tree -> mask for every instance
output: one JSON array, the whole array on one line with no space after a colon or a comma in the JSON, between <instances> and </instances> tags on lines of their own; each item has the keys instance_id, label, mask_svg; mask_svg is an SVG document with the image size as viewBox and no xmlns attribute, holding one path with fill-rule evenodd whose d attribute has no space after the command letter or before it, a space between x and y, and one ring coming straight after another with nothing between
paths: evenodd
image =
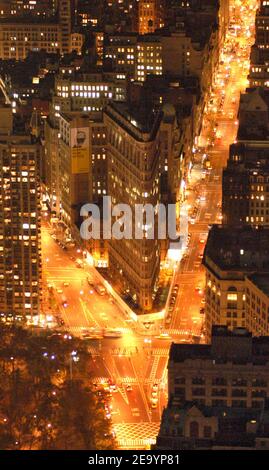
<instances>
[{"instance_id":1,"label":"tree","mask_svg":"<svg viewBox=\"0 0 269 470\"><path fill-rule=\"evenodd\" d=\"M90 357L88 352L83 343L76 339L70 339L70 335L59 335L46 332L42 334L35 334L25 329L15 326L9 327L0 323L0 448L8 450L19 449L67 449L102 450L115 448L115 442L111 432L111 423L106 417L104 405L94 391L87 373ZM72 378L70 375L70 362L74 350L79 360L73 368Z\"/></svg>"}]
</instances>

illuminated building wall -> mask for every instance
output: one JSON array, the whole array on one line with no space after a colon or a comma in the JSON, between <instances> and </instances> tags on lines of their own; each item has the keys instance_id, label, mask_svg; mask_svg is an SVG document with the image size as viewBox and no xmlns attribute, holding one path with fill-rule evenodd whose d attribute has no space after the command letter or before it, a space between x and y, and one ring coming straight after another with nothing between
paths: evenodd
<instances>
[{"instance_id":1,"label":"illuminated building wall","mask_svg":"<svg viewBox=\"0 0 269 470\"><path fill-rule=\"evenodd\" d=\"M156 116L144 110L147 120L143 120L143 111L133 114L130 107L118 104L107 107L104 114L104 122L106 126L107 138L108 182L108 193L112 200L112 205L120 203L127 204L134 209L135 204L151 204L155 207L158 202L175 202L177 182L172 179L178 176L178 170L179 160L176 146L179 142L179 131L175 111L172 106L167 106ZM156 232L157 224L157 216L155 222L155 239L146 238L149 227L145 225L144 239L136 240L134 236L131 240L112 240L108 242L109 264L111 270L120 283L121 287L130 294L143 312L151 311L154 304L153 294L156 282L158 278L160 262L167 252L169 241L165 239L165 243L158 239Z\"/></svg>"},{"instance_id":2,"label":"illuminated building wall","mask_svg":"<svg viewBox=\"0 0 269 470\"><path fill-rule=\"evenodd\" d=\"M112 204L124 203L134 208L135 203L140 204L151 203L155 206L159 199L159 157L156 136L152 134L152 130L141 129L135 119L129 120L128 115L124 116L111 106L105 110L104 120L107 130L108 145L107 149L108 167L108 192L112 199ZM129 288L131 295L136 295L136 300L142 309L148 312L152 307L152 294L159 270L160 258L160 248L158 240L146 240L146 234L144 240L109 240L109 259L110 267L121 280L123 290Z\"/></svg>"},{"instance_id":3,"label":"illuminated building wall","mask_svg":"<svg viewBox=\"0 0 269 470\"><path fill-rule=\"evenodd\" d=\"M41 288L41 233L40 203L39 154L38 147L32 144L29 136L6 135L2 135L0 147L0 270L0 312L15 315L35 315L40 313Z\"/></svg>"},{"instance_id":4,"label":"illuminated building wall","mask_svg":"<svg viewBox=\"0 0 269 470\"><path fill-rule=\"evenodd\" d=\"M87 112L92 117L100 116L104 107L110 100L123 101L126 99L126 75L121 73L104 74L96 72L98 73L81 74L75 78L71 77L57 77L55 84L55 95L53 98L53 106L55 114L55 117L58 117L60 112L75 111Z\"/></svg>"},{"instance_id":5,"label":"illuminated building wall","mask_svg":"<svg viewBox=\"0 0 269 470\"><path fill-rule=\"evenodd\" d=\"M79 225L79 220L80 207L85 203L89 202L90 194L91 168L90 162L91 144L89 137L89 118L81 116L73 116L69 114L60 115L59 126L59 179L60 199L62 216L69 227Z\"/></svg>"},{"instance_id":6,"label":"illuminated building wall","mask_svg":"<svg viewBox=\"0 0 269 470\"><path fill-rule=\"evenodd\" d=\"M137 48L137 52L136 71L135 78L139 81L145 81L147 74L154 75L162 75L162 47L161 40L158 38L150 37L145 36L138 41Z\"/></svg>"},{"instance_id":7,"label":"illuminated building wall","mask_svg":"<svg viewBox=\"0 0 269 470\"><path fill-rule=\"evenodd\" d=\"M163 17L162 4L162 0L139 0L139 10L138 14L139 18L139 33L142 34L152 33L163 26Z\"/></svg>"}]
</instances>

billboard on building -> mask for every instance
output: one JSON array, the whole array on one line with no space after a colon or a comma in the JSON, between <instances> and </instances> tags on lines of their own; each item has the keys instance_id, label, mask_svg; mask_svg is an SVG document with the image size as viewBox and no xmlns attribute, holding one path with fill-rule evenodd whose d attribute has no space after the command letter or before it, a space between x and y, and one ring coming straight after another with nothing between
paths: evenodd
<instances>
[{"instance_id":1,"label":"billboard on building","mask_svg":"<svg viewBox=\"0 0 269 470\"><path fill-rule=\"evenodd\" d=\"M89 138L89 128L85 127L81 128L71 128L71 146L72 174L89 173L89 153L90 155L89 146L90 145Z\"/></svg>"}]
</instances>

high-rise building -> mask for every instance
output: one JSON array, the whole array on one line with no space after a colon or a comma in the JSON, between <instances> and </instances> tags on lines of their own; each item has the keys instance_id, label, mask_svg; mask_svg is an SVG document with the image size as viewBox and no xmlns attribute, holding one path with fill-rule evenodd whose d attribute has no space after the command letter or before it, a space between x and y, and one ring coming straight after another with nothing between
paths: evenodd
<instances>
[{"instance_id":1,"label":"high-rise building","mask_svg":"<svg viewBox=\"0 0 269 470\"><path fill-rule=\"evenodd\" d=\"M260 49L268 49L269 47L269 6L267 0L262 0L260 3L260 7L257 12L256 15L256 43Z\"/></svg>"},{"instance_id":2,"label":"high-rise building","mask_svg":"<svg viewBox=\"0 0 269 470\"><path fill-rule=\"evenodd\" d=\"M226 167L223 172L223 220L225 224L234 224L238 225L249 224L256 226L261 225L269 226L269 167L267 153L268 155L268 128L269 116L268 112L269 98L269 94L268 89L257 88L252 89L241 95L239 110L239 125L237 137L237 143L231 145L229 158Z\"/></svg>"},{"instance_id":3,"label":"high-rise building","mask_svg":"<svg viewBox=\"0 0 269 470\"><path fill-rule=\"evenodd\" d=\"M154 212L154 226L145 222L143 226L143 239L135 239L134 224L135 204L149 204L155 208L162 200L162 192L161 181L167 173L166 183L167 200L175 203L176 195L172 194L176 187L171 183L172 178L179 174L178 167L180 163L175 147L178 143L178 131L176 115L173 107L166 107L163 111L156 114L143 110L134 110L123 104L114 104L107 107L104 114L104 122L106 127L107 137L108 183L108 194L112 200L112 208L117 204L126 204L132 209L133 223L131 239L118 240L113 238L108 242L109 262L110 269L119 280L122 292L128 293L143 312L152 310L154 290L157 284L161 257L162 244L157 235L158 219L155 209ZM154 232L154 238L149 237L148 233L152 228Z\"/></svg>"},{"instance_id":4,"label":"high-rise building","mask_svg":"<svg viewBox=\"0 0 269 470\"><path fill-rule=\"evenodd\" d=\"M139 0L138 20L139 22L139 33L142 34L152 33L163 26L163 9L162 0Z\"/></svg>"},{"instance_id":5,"label":"high-rise building","mask_svg":"<svg viewBox=\"0 0 269 470\"><path fill-rule=\"evenodd\" d=\"M31 316L40 314L40 306L42 285L41 278L41 235L40 198L40 167L38 146L32 143L30 136L17 135L13 132L12 109L1 100L0 111L0 130L1 134L0 153L0 178L1 182L0 189L0 309L2 313L14 315Z\"/></svg>"}]
</instances>

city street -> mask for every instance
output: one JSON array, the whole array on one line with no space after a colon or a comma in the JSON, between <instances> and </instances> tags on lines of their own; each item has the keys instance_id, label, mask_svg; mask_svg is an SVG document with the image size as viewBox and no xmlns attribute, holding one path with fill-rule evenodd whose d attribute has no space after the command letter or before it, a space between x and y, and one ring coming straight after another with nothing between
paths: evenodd
<instances>
[{"instance_id":1,"label":"city street","mask_svg":"<svg viewBox=\"0 0 269 470\"><path fill-rule=\"evenodd\" d=\"M102 296L88 284L87 277L90 276L95 285L98 281L92 267L77 267L76 258L81 254L74 254L72 250L64 251L52 237L52 228L45 222L42 229L44 282L52 289L59 307L59 314L70 334L81 336L91 328L96 330L113 328L121 331L122 337L97 338L89 340L89 349L92 355L92 366L88 376L97 384L102 384L110 390L112 395L110 412L120 448L146 449L153 442L158 431L162 411L167 399L167 361L171 342L187 342L204 340L202 334L203 329L204 287L205 278L202 259L208 233L212 224L221 223L221 192L222 170L228 158L229 146L235 140L238 126L237 115L240 94L247 87L248 63L251 42L254 35L255 0L252 5L242 11L238 7L234 12L236 23L241 25L237 37L229 32L222 54L221 61L210 101L206 108L196 163L192 170L187 193L187 203L190 207L189 242L188 250L175 272L174 285L178 284L178 292L169 323L164 325L163 335L158 337L153 334L142 334L138 328L136 322L125 316L108 293ZM206 154L209 164L206 169L201 163L202 154ZM49 298L44 302L49 309ZM239 56L244 50L244 59ZM195 209L195 216L191 215Z\"/></svg>"}]
</instances>

